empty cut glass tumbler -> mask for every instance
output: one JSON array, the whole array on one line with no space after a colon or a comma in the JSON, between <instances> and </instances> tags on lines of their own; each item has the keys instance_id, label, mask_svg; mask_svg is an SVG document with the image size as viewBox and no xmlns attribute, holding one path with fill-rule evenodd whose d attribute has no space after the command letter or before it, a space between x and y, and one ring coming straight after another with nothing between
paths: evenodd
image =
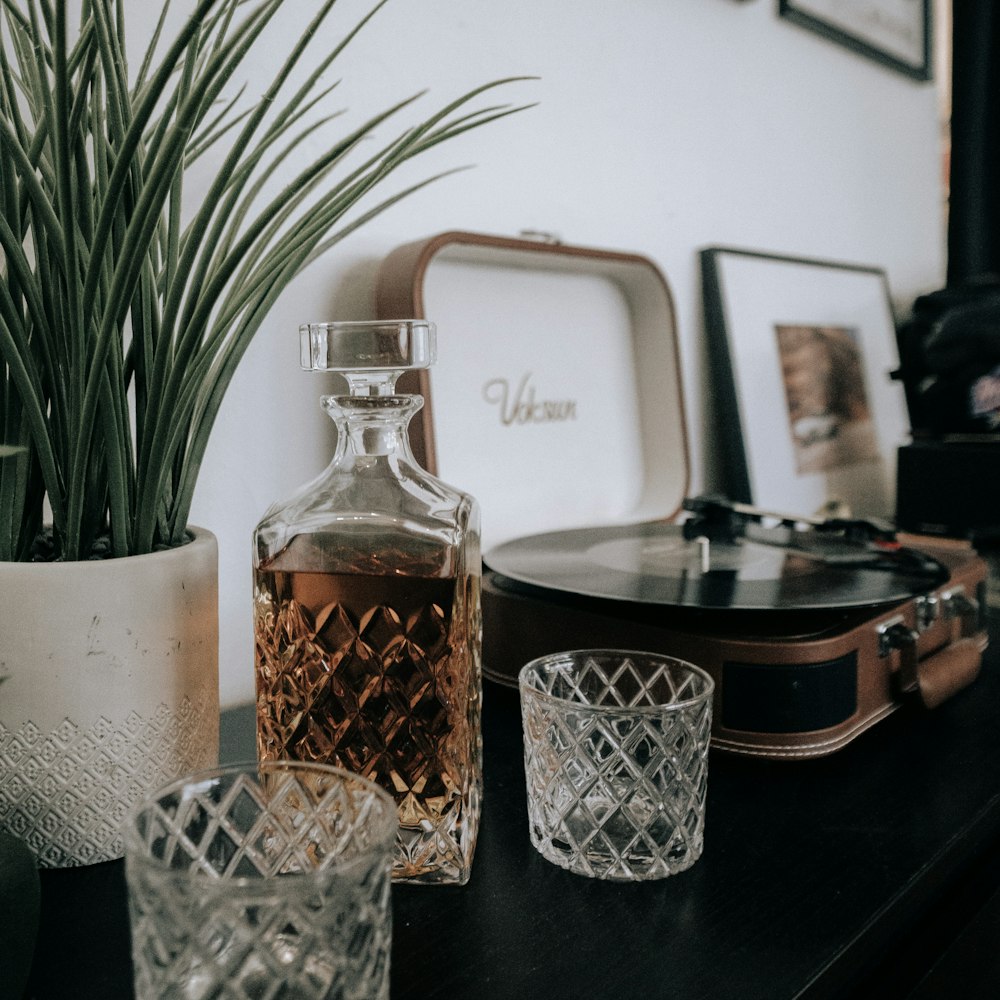
<instances>
[{"instance_id":1,"label":"empty cut glass tumbler","mask_svg":"<svg viewBox=\"0 0 1000 1000\"><path fill-rule=\"evenodd\" d=\"M689 868L702 854L713 687L712 677L696 666L661 654L615 650L579 650L548 655L526 664L519 673L530 840L545 859L579 874L609 880L641 880L667 877Z\"/></svg>"},{"instance_id":2,"label":"empty cut glass tumbler","mask_svg":"<svg viewBox=\"0 0 1000 1000\"><path fill-rule=\"evenodd\" d=\"M143 1000L174 998L186 1000L387 1000L389 993L391 856L397 821L394 801L374 783L330 766L292 762L267 762L202 772L165 787L134 807L126 820L124 839L136 993Z\"/></svg>"}]
</instances>

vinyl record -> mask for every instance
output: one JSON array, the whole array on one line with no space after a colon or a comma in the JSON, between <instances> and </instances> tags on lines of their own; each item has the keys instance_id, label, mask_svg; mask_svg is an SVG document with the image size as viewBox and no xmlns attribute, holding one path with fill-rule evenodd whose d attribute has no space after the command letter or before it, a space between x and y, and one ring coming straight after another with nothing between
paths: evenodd
<instances>
[{"instance_id":1,"label":"vinyl record","mask_svg":"<svg viewBox=\"0 0 1000 1000\"><path fill-rule=\"evenodd\" d=\"M679 526L660 523L644 523L639 525L576 529L528 536L499 545L484 556L485 566L522 589L618 601L700 609L793 610L849 609L893 604L930 591L948 580L948 569L928 557L902 549L868 557L869 549L811 532L777 532L774 543L747 538L730 541L687 540Z\"/></svg>"}]
</instances>

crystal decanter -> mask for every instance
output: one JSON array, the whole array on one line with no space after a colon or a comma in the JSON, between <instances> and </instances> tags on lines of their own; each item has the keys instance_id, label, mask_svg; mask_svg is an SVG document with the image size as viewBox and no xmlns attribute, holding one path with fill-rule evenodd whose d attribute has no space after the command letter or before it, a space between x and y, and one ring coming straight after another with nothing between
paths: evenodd
<instances>
[{"instance_id":1,"label":"crystal decanter","mask_svg":"<svg viewBox=\"0 0 1000 1000\"><path fill-rule=\"evenodd\" d=\"M338 426L335 453L328 469L289 500L272 505L254 533L254 614L258 752L261 759L293 758L334 764L377 781L394 796L400 814L393 880L431 884L468 882L477 835L482 795L480 549L479 508L475 500L419 468L411 452L406 426L423 404L421 396L396 394L395 383L402 372L428 367L436 357L435 327L424 320L311 324L300 329L303 369L342 374L351 394L321 397L321 404Z\"/></svg>"}]
</instances>

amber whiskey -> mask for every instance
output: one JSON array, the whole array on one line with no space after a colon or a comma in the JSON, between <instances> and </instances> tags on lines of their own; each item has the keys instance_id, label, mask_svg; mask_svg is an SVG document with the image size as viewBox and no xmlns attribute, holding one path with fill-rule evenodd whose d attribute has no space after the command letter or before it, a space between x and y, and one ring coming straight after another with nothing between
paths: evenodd
<instances>
[{"instance_id":1,"label":"amber whiskey","mask_svg":"<svg viewBox=\"0 0 1000 1000\"><path fill-rule=\"evenodd\" d=\"M406 575L369 566L343 573L316 570L315 546L300 539L255 569L254 606L258 747L260 759L290 758L331 763L376 781L396 797L400 824L393 876L398 880L462 883L468 880L475 843L481 792L480 696L478 673L478 575Z\"/></svg>"}]
</instances>

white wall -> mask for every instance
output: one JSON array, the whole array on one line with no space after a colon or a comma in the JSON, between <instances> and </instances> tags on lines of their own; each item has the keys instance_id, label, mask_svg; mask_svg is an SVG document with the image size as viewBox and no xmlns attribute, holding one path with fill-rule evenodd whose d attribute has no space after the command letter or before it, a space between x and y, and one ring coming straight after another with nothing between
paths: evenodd
<instances>
[{"instance_id":1,"label":"white wall","mask_svg":"<svg viewBox=\"0 0 1000 1000\"><path fill-rule=\"evenodd\" d=\"M567 242L643 253L659 263L675 295L694 468L693 489L701 488L711 437L703 427L704 379L698 249L713 243L883 266L899 306L944 282L938 110L935 85L919 84L778 18L774 0L392 0L346 53L336 75L345 79L330 101L349 109L345 124L426 86L431 91L417 106L425 113L471 86L502 75L533 74L540 80L511 87L505 100L540 102L535 109L441 147L405 175L414 178L453 165L478 165L415 195L329 253L279 301L247 356L224 405L198 487L192 520L217 532L220 545L223 704L250 700L253 692L250 599L250 534L265 507L317 473L329 458L329 431L315 400L327 387L297 369L297 324L304 320L370 317L373 268L395 245L451 228L512 235L525 228L555 231ZM290 0L281 32L289 39L316 5L315 0ZM345 30L368 3L340 0L332 23ZM134 21L146 5L130 0Z\"/></svg>"}]
</instances>

